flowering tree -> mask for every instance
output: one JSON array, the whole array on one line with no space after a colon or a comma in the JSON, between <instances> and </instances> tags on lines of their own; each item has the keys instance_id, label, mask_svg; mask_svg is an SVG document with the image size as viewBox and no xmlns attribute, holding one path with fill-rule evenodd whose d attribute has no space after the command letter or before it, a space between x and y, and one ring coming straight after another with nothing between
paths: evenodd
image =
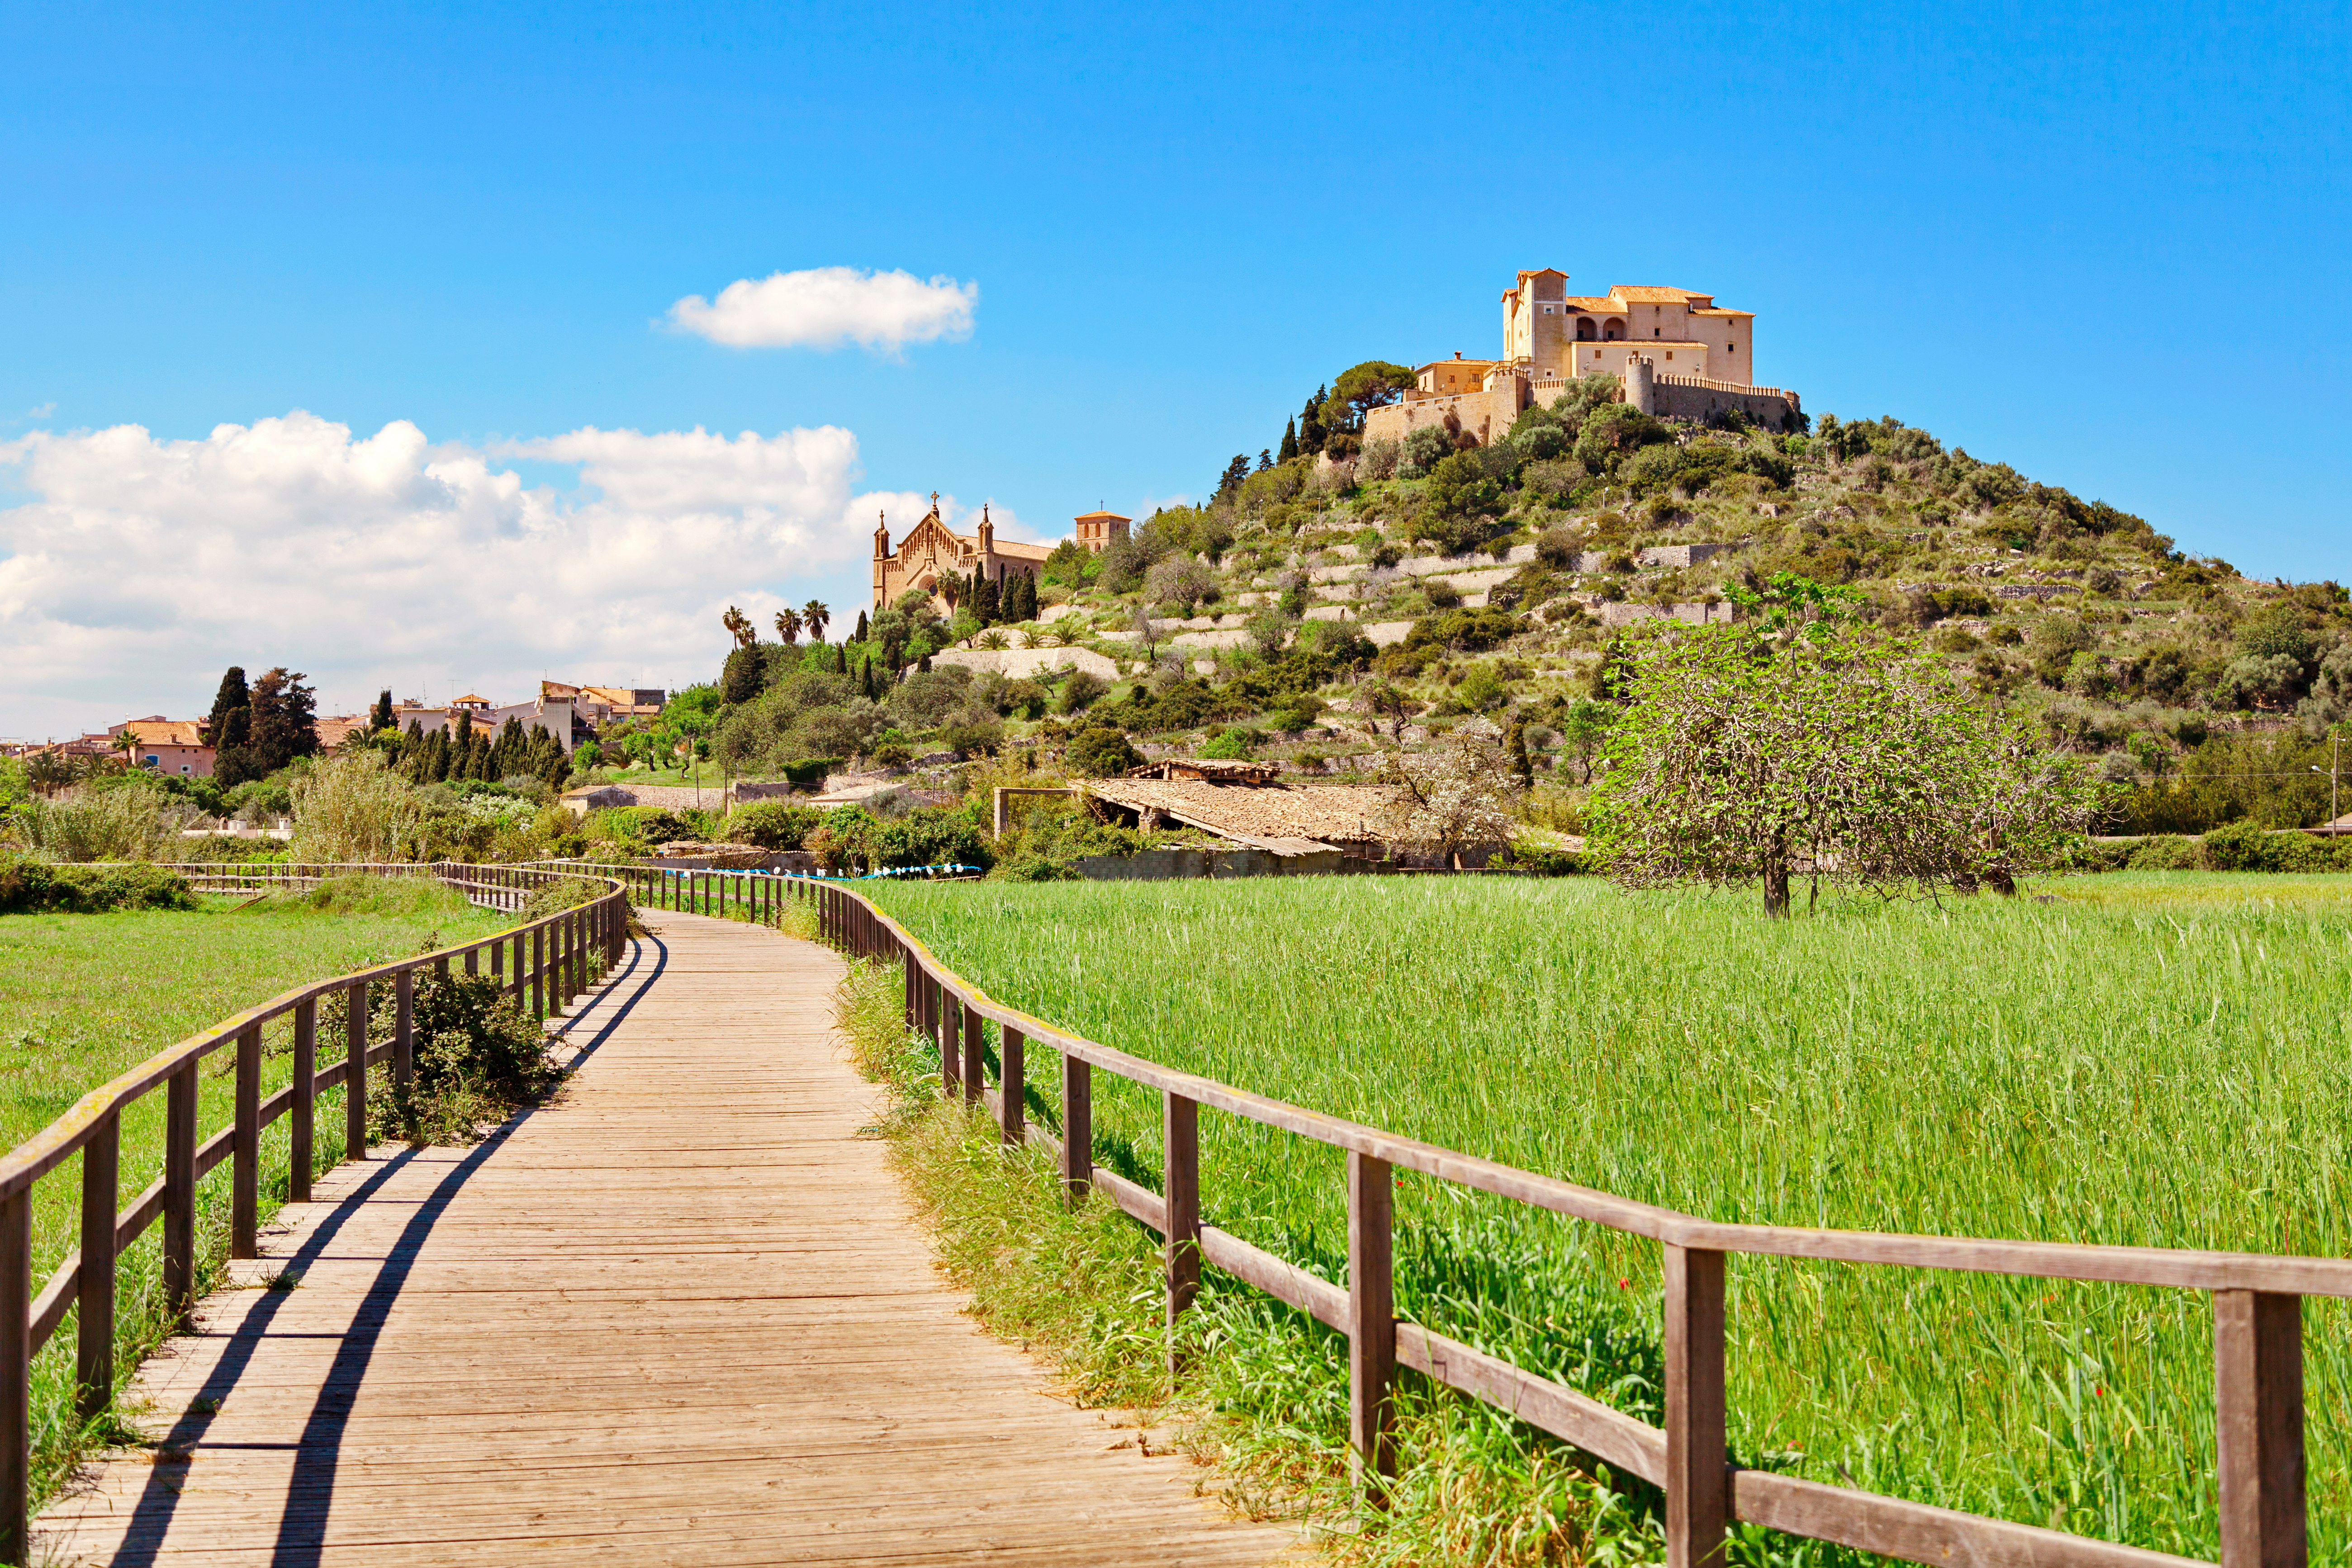
<instances>
[{"instance_id":1,"label":"flowering tree","mask_svg":"<svg viewBox=\"0 0 2352 1568\"><path fill-rule=\"evenodd\" d=\"M1392 749L1385 756L1380 776L1396 791L1381 826L1397 842L1446 853L1456 861L1464 847L1507 843L1520 795L1498 731L1489 721L1474 717L1449 733L1437 748L1418 754Z\"/></svg>"},{"instance_id":2,"label":"flowering tree","mask_svg":"<svg viewBox=\"0 0 2352 1568\"><path fill-rule=\"evenodd\" d=\"M2098 789L2079 760L2052 753L2022 721L1982 710L1936 659L1909 642L1882 638L1849 620L1822 620L1766 636L1756 625L1687 628L1628 645L1620 680L1628 706L1614 728L1591 807L1589 847L1624 887L1761 881L1768 914L1786 915L1792 876L1885 890L1987 885L2011 891L2017 873L2060 863L2088 826Z\"/></svg>"}]
</instances>

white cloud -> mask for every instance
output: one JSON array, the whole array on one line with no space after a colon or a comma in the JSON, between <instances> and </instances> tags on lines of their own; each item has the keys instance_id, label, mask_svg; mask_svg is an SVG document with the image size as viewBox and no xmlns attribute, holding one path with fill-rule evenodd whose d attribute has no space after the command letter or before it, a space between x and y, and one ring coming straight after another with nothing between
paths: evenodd
<instances>
[{"instance_id":1,"label":"white cloud","mask_svg":"<svg viewBox=\"0 0 2352 1568\"><path fill-rule=\"evenodd\" d=\"M49 417L56 411L57 404L53 399L27 410L25 417L34 419L42 419Z\"/></svg>"},{"instance_id":2,"label":"white cloud","mask_svg":"<svg viewBox=\"0 0 2352 1568\"><path fill-rule=\"evenodd\" d=\"M723 289L713 302L695 294L677 300L667 318L674 327L731 347L803 346L830 350L850 341L870 349L895 355L905 344L969 336L980 288L940 275L925 281L901 270L869 273L844 266L776 273L764 279L739 279Z\"/></svg>"},{"instance_id":3,"label":"white cloud","mask_svg":"<svg viewBox=\"0 0 2352 1568\"><path fill-rule=\"evenodd\" d=\"M728 645L716 617L731 602L764 626L776 608L820 595L854 619L877 507L889 506L897 531L922 515L913 497L855 493L858 446L850 431L830 426L763 435L587 429L485 449L431 443L415 424L396 420L371 437L300 411L246 426L222 425L202 440L160 440L136 425L65 434L37 432L0 445L0 479L35 499L0 512L0 638L12 675L0 704L0 735L58 733L133 714L200 709L226 664L286 665L310 673L327 710L345 711L387 684L405 697L476 685L503 700L532 693L539 677L679 684L714 673ZM533 485L496 465L502 457L579 466L579 491Z\"/></svg>"}]
</instances>

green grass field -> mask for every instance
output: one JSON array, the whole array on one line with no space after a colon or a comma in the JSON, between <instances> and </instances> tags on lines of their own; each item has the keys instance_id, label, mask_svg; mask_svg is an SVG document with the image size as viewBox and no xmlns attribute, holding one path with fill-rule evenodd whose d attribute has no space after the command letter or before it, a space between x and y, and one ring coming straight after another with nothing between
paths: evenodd
<instances>
[{"instance_id":1,"label":"green grass field","mask_svg":"<svg viewBox=\"0 0 2352 1568\"><path fill-rule=\"evenodd\" d=\"M1002 999L1095 1039L1285 1100L1617 1193L1726 1220L2102 1243L2352 1255L2352 879L2144 873L2051 882L2035 900L1832 903L1785 923L1766 922L1754 896L1620 893L1599 881L1441 879L880 887L878 895L954 967ZM1735 1258L1730 1269L1732 1436L1739 1458L1940 1504L2210 1559L2219 1553L2212 1504L2211 1322L2202 1294ZM1400 1310L1656 1419L1658 1248L1409 1175L1399 1189ZM1320 1146L1212 1113L1202 1119L1204 1209L1215 1222L1336 1279L1346 1257L1341 1158ZM2343 1557L2352 1486L2352 1319L2341 1301L2309 1300L2305 1319L2314 1560ZM1158 1184L1157 1100L1097 1075L1097 1157ZM1031 1089L1054 1100L1053 1058L1037 1052Z\"/></svg>"},{"instance_id":2,"label":"green grass field","mask_svg":"<svg viewBox=\"0 0 2352 1568\"><path fill-rule=\"evenodd\" d=\"M388 884L328 910L279 907L237 910L223 900L200 911L0 916L0 1140L11 1148L38 1131L91 1089L200 1029L304 983L502 930L513 918L473 910L447 890L424 884ZM78 1443L69 1415L73 1322L70 1314L35 1366L35 1405L45 1491ZM122 1258L119 1376L127 1378L161 1324L159 1226ZM80 1160L73 1158L37 1185L34 1221L35 1279L41 1282L77 1244ZM125 1203L162 1173L164 1095L159 1088L124 1114L120 1183ZM224 1047L203 1070L198 1131L206 1138L233 1120L233 1052ZM214 1262L226 1252L229 1166L225 1161L199 1189L202 1247ZM282 1119L264 1134L260 1170L266 1206L274 1206L286 1190L289 1124ZM290 1020L266 1028L263 1093L276 1092L291 1076ZM341 1092L317 1118L315 1155L321 1169L342 1157ZM342 1043L321 1029L320 1065L341 1059Z\"/></svg>"}]
</instances>

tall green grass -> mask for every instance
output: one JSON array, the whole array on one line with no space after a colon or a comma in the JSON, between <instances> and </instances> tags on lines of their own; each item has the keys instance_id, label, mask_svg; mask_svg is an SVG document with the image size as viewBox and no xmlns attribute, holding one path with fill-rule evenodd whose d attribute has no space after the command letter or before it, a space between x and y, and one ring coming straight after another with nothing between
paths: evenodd
<instances>
[{"instance_id":1,"label":"tall green grass","mask_svg":"<svg viewBox=\"0 0 2352 1568\"><path fill-rule=\"evenodd\" d=\"M372 889L278 897L239 910L217 903L202 910L0 917L0 1147L15 1147L41 1130L87 1092L182 1038L299 984L501 930L513 917L472 909L447 889L397 882ZM79 1452L123 1434L112 1419L85 1432L73 1415L74 1316L69 1312L33 1367L37 1500L54 1489ZM125 1253L120 1262L117 1376L123 1383L170 1326L160 1288L160 1226ZM78 1243L80 1162L77 1155L36 1184L33 1246L36 1281L43 1281ZM155 1089L124 1112L121 1131L120 1184L125 1204L162 1172L165 1094ZM229 1163L225 1162L199 1186L199 1250L210 1285L227 1247ZM200 1071L199 1135L208 1137L233 1120L234 1051L224 1047ZM265 1210L274 1209L288 1189L289 1127L284 1118L263 1133L259 1169ZM291 1079L291 1019L264 1027L264 1096ZM317 1115L313 1159L322 1170L343 1158L340 1092ZM322 1027L318 1057L322 1067L341 1058L341 1037Z\"/></svg>"},{"instance_id":2,"label":"tall green grass","mask_svg":"<svg viewBox=\"0 0 2352 1568\"><path fill-rule=\"evenodd\" d=\"M1272 1096L1607 1190L1723 1220L2052 1240L2345 1255L2352 1250L2352 880L2142 873L2058 885L2055 900L1826 903L1812 916L1768 923L1752 897L1622 894L1591 882L1444 879L885 887L879 896L952 966L1002 999L1099 1041ZM2198 1293L1737 1258L1730 1266L1731 1436L1739 1458L1922 1500L2206 1558L2215 1556L2210 1302ZM1654 1245L1408 1176L1398 1189L1400 1310L1655 1419L1660 1258ZM1346 1257L1341 1157L1314 1143L1213 1113L1202 1118L1204 1208L1216 1222L1336 1280ZM2327 1562L2352 1547L2352 1332L2343 1302L2312 1300L2305 1310L2314 1558ZM1158 1181L1157 1099L1097 1075L1100 1158ZM1030 1089L1051 1103L1054 1061L1037 1052Z\"/></svg>"}]
</instances>

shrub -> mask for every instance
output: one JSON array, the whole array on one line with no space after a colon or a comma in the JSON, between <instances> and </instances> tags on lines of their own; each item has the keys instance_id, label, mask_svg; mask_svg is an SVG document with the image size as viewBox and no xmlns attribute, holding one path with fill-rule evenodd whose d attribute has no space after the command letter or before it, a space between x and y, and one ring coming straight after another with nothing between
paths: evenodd
<instances>
[{"instance_id":1,"label":"shrub","mask_svg":"<svg viewBox=\"0 0 2352 1568\"><path fill-rule=\"evenodd\" d=\"M772 800L754 802L738 808L728 819L725 831L727 840L772 850L795 850L801 848L807 835L823 820L824 813L817 807Z\"/></svg>"},{"instance_id":2,"label":"shrub","mask_svg":"<svg viewBox=\"0 0 2352 1568\"><path fill-rule=\"evenodd\" d=\"M415 786L389 768L382 752L365 752L325 759L298 780L292 789L293 834L289 849L297 859L309 862L364 863L415 858L422 852L428 826L425 801Z\"/></svg>"},{"instance_id":3,"label":"shrub","mask_svg":"<svg viewBox=\"0 0 2352 1568\"><path fill-rule=\"evenodd\" d=\"M16 832L26 847L49 861L76 862L151 860L174 839L180 818L167 794L140 780L111 788L85 787L69 798L57 800L33 799L15 815Z\"/></svg>"},{"instance_id":4,"label":"shrub","mask_svg":"<svg viewBox=\"0 0 2352 1568\"><path fill-rule=\"evenodd\" d=\"M1395 471L1395 478L1409 479L1425 478L1438 462L1452 451L1452 444L1442 428L1434 426L1423 426L1412 429L1402 441Z\"/></svg>"},{"instance_id":5,"label":"shrub","mask_svg":"<svg viewBox=\"0 0 2352 1568\"><path fill-rule=\"evenodd\" d=\"M548 1037L539 1026L503 994L497 978L419 970L414 990L414 1079L404 1089L390 1084L388 1071L370 1094L370 1136L421 1142L470 1142L478 1138L486 1125L501 1121L511 1109L541 1094L562 1076L548 1053ZM373 1041L392 1038L397 1005L393 986L374 986L368 1034Z\"/></svg>"},{"instance_id":6,"label":"shrub","mask_svg":"<svg viewBox=\"0 0 2352 1568\"><path fill-rule=\"evenodd\" d=\"M1357 470L1360 478L1366 480L1388 480L1396 477L1402 453L1400 443L1392 437L1381 437L1366 444L1360 457Z\"/></svg>"},{"instance_id":7,"label":"shrub","mask_svg":"<svg viewBox=\"0 0 2352 1568\"><path fill-rule=\"evenodd\" d=\"M1076 669L1064 679L1055 705L1058 711L1066 715L1081 713L1108 692L1109 685L1100 677L1085 669Z\"/></svg>"},{"instance_id":8,"label":"shrub","mask_svg":"<svg viewBox=\"0 0 2352 1568\"><path fill-rule=\"evenodd\" d=\"M2340 868L2336 845L2294 831L2271 831L2248 819L2209 830L2202 838L2204 862L2215 870L2275 872L2327 871Z\"/></svg>"},{"instance_id":9,"label":"shrub","mask_svg":"<svg viewBox=\"0 0 2352 1568\"><path fill-rule=\"evenodd\" d=\"M1080 730L1068 743L1066 756L1071 764L1091 777L1112 777L1120 775L1141 764L1142 759L1123 731L1109 726L1097 724Z\"/></svg>"},{"instance_id":10,"label":"shrub","mask_svg":"<svg viewBox=\"0 0 2352 1568\"><path fill-rule=\"evenodd\" d=\"M87 913L122 910L190 910L199 906L184 877L148 865L96 867L78 865L59 866L16 855L0 855L0 913L62 912Z\"/></svg>"},{"instance_id":11,"label":"shrub","mask_svg":"<svg viewBox=\"0 0 2352 1568\"><path fill-rule=\"evenodd\" d=\"M1248 731L1239 728L1227 728L1202 747L1200 755L1206 759L1229 760L1246 760L1251 752L1251 744L1254 738Z\"/></svg>"}]
</instances>

